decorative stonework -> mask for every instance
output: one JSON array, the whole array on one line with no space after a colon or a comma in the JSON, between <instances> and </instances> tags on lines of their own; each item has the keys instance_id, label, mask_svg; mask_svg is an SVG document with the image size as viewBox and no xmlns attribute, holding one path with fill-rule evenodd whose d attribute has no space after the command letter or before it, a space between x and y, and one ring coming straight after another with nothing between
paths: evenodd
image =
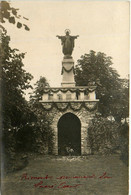
<instances>
[{"instance_id":1,"label":"decorative stonework","mask_svg":"<svg viewBox=\"0 0 131 195\"><path fill-rule=\"evenodd\" d=\"M90 144L88 138L88 126L90 125L91 121L95 115L96 109L92 111L88 111L85 107L83 107L77 111L75 111L70 108L68 108L64 111L60 111L55 107L53 107L51 111L47 112L49 113L50 120L52 121L52 125L51 126L54 132L54 141L53 154L58 155L58 122L61 117L65 114L67 113L71 113L77 116L79 119L81 123L81 155L85 155L90 154Z\"/></svg>"},{"instance_id":2,"label":"decorative stonework","mask_svg":"<svg viewBox=\"0 0 131 195\"><path fill-rule=\"evenodd\" d=\"M78 101L74 102L76 101L72 102L71 101L61 102L57 102L51 101L53 102L42 102L43 108L46 111L50 111L54 108L55 108L59 111L64 111L68 109L72 109L74 111L78 111L82 109L83 108L84 108L88 111L91 111L96 110L97 105L97 101Z\"/></svg>"},{"instance_id":3,"label":"decorative stonework","mask_svg":"<svg viewBox=\"0 0 131 195\"><path fill-rule=\"evenodd\" d=\"M78 117L80 121L81 125L81 155L85 155L90 154L90 144L88 136L88 128L97 110L97 105L98 101L96 98L95 92L96 86L85 86L81 87L70 87L50 88L44 88L43 91L43 97L41 101L43 108L46 112L48 112L51 123L51 126L54 133L54 137L53 144L54 142L53 150L53 154L58 155L58 122L63 115L67 113L71 113ZM51 93L51 98L50 96Z\"/></svg>"},{"instance_id":4,"label":"decorative stonework","mask_svg":"<svg viewBox=\"0 0 131 195\"><path fill-rule=\"evenodd\" d=\"M62 64L62 73L61 71L62 77L62 84L61 82L62 87L75 87L74 72L74 60L70 58L68 59L63 59Z\"/></svg>"},{"instance_id":5,"label":"decorative stonework","mask_svg":"<svg viewBox=\"0 0 131 195\"><path fill-rule=\"evenodd\" d=\"M44 94L47 93L51 93L49 92L56 93L60 92L67 93L68 91L73 92L86 92L86 93L95 91L96 90L96 86L77 86L75 87L67 87L63 88L65 87L51 88L43 88L43 92Z\"/></svg>"}]
</instances>

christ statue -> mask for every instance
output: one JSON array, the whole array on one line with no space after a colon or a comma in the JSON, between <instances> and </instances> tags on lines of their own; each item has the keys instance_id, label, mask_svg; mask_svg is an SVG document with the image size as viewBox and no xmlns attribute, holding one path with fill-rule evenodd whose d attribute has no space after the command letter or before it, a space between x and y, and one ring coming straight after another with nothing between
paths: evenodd
<instances>
[{"instance_id":1,"label":"christ statue","mask_svg":"<svg viewBox=\"0 0 131 195\"><path fill-rule=\"evenodd\" d=\"M63 54L66 56L71 56L73 51L74 45L74 40L78 37L80 36L76 35L78 36L70 36L70 30L67 30L65 31L66 35L65 36L61 36L57 35L58 38L61 39L62 49Z\"/></svg>"}]
</instances>

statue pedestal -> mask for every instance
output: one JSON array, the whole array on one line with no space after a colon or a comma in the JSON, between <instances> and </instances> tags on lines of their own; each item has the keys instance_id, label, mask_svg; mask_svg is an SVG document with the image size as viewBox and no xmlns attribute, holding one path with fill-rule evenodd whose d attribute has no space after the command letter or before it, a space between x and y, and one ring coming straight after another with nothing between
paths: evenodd
<instances>
[{"instance_id":1,"label":"statue pedestal","mask_svg":"<svg viewBox=\"0 0 131 195\"><path fill-rule=\"evenodd\" d=\"M74 60L70 58L71 59L63 59L62 64L62 74L63 76L61 86L64 87L75 87L74 74Z\"/></svg>"}]
</instances>

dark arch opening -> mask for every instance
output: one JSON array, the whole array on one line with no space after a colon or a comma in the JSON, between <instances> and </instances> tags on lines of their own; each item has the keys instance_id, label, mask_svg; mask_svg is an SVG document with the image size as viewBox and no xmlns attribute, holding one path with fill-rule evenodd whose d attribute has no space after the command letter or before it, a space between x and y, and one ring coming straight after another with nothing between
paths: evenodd
<instances>
[{"instance_id":1,"label":"dark arch opening","mask_svg":"<svg viewBox=\"0 0 131 195\"><path fill-rule=\"evenodd\" d=\"M79 118L75 115L71 113L66 113L59 119L58 124L58 154L61 155L81 155L81 124Z\"/></svg>"}]
</instances>

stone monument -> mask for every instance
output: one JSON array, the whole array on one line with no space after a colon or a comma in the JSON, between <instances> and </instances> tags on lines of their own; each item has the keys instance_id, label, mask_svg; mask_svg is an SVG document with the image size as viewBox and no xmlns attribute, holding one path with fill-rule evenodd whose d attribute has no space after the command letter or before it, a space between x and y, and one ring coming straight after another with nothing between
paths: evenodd
<instances>
[{"instance_id":1,"label":"stone monument","mask_svg":"<svg viewBox=\"0 0 131 195\"><path fill-rule=\"evenodd\" d=\"M74 78L74 61L72 57L72 53L74 48L74 40L79 36L70 36L70 30L67 29L65 32L67 34L64 36L57 36L61 41L62 47L62 51L64 55L62 62L62 80L61 87L49 88L44 88L43 96L41 102L44 108L48 113L52 124L51 125L54 132L54 137L53 144L54 142L53 151L54 155L68 155L72 152L72 155L85 155L90 154L91 150L90 149L90 144L88 136L88 129L89 125L95 114L97 110L97 102L99 101L96 97L95 92L96 86L92 85L88 86L76 86Z\"/></svg>"}]
</instances>

